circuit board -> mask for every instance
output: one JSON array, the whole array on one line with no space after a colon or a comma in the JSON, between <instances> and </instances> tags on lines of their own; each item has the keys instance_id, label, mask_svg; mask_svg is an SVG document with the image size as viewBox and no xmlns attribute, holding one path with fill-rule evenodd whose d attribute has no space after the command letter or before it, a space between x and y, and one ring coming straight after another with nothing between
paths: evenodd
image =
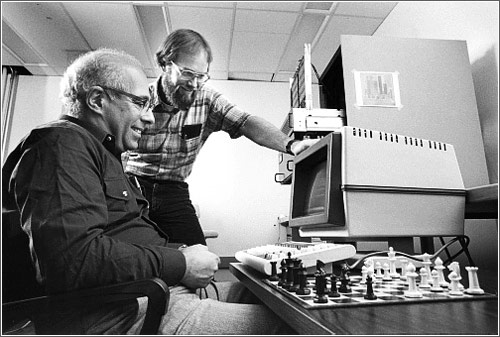
<instances>
[{"instance_id":1,"label":"circuit board","mask_svg":"<svg viewBox=\"0 0 500 337\"><path fill-rule=\"evenodd\" d=\"M403 304L428 302L433 301L453 301L476 300L497 298L495 294L486 293L479 295L473 295L463 292L463 295L451 295L448 289L444 287L442 292L436 292L421 289L422 297L416 298L406 297L405 292L409 288L407 283L400 279L394 279L390 281L384 280L372 284L373 291L377 298L373 300L364 299L368 286L360 284L361 276L354 275L349 277L349 285L352 292L346 293L339 293L340 297L328 297L327 303L315 303L316 292L315 289L315 278L311 276L307 276L307 288L311 290L309 295L298 295L294 292L291 292L278 285L278 281L262 280L267 284L307 309L317 309L348 306L359 306ZM331 287L329 277L326 282L328 291ZM340 286L340 281L337 281L337 290Z\"/></svg>"}]
</instances>

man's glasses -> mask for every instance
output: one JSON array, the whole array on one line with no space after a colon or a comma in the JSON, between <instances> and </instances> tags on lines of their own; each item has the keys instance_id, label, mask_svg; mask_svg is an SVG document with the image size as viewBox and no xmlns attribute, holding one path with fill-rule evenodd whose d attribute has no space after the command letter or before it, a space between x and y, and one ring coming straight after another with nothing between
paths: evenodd
<instances>
[{"instance_id":1,"label":"man's glasses","mask_svg":"<svg viewBox=\"0 0 500 337\"><path fill-rule=\"evenodd\" d=\"M131 101L131 102L137 106L138 106L141 111L145 111L149 109L151 105L151 101L149 97L143 97L137 96L121 90L119 89L114 88L100 85L100 87L106 91L107 90L112 91L118 94L128 97Z\"/></svg>"},{"instance_id":2,"label":"man's glasses","mask_svg":"<svg viewBox=\"0 0 500 337\"><path fill-rule=\"evenodd\" d=\"M201 85L203 84L210 79L210 76L208 72L197 72L193 70L186 68L181 67L177 65L172 61L169 62L176 68L176 69L180 74L180 76L187 80L192 81L196 78L200 86Z\"/></svg>"}]
</instances>

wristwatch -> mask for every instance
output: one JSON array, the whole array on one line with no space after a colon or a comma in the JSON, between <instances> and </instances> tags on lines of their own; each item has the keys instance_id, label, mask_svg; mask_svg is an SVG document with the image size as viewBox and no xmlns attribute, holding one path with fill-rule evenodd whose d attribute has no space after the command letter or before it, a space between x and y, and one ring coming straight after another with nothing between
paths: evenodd
<instances>
[{"instance_id":1,"label":"wristwatch","mask_svg":"<svg viewBox=\"0 0 500 337\"><path fill-rule=\"evenodd\" d=\"M292 152L291 148L293 144L294 143L299 141L297 140L293 139L289 141L286 146L286 153L290 154L291 155L296 155Z\"/></svg>"}]
</instances>

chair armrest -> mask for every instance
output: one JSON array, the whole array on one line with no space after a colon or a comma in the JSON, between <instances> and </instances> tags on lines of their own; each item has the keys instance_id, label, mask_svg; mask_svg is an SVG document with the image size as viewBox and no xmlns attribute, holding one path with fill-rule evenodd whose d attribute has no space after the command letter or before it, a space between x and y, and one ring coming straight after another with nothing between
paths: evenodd
<instances>
[{"instance_id":1,"label":"chair armrest","mask_svg":"<svg viewBox=\"0 0 500 337\"><path fill-rule=\"evenodd\" d=\"M148 305L143 326L140 333L143 334L157 334L162 317L166 312L170 296L169 289L165 282L158 278L152 278L94 288L84 289L62 294L44 296L12 302L2 304L3 315L11 313L21 313L30 317L39 313L48 312L52 309L57 308L58 310L71 309L76 305L89 307L124 300L133 299L144 296L148 297Z\"/></svg>"}]
</instances>

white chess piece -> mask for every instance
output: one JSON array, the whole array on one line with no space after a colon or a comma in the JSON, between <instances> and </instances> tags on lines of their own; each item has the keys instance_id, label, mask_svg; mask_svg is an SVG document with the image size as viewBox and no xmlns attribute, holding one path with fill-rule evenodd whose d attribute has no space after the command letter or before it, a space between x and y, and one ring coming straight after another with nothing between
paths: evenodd
<instances>
[{"instance_id":1,"label":"white chess piece","mask_svg":"<svg viewBox=\"0 0 500 337\"><path fill-rule=\"evenodd\" d=\"M438 256L435 261L435 265L434 269L438 272L439 281L439 285L444 288L448 288L449 284L446 280L444 274L444 269L447 268L443 266L443 262Z\"/></svg>"},{"instance_id":2,"label":"white chess piece","mask_svg":"<svg viewBox=\"0 0 500 337\"><path fill-rule=\"evenodd\" d=\"M477 273L478 267L468 266L465 267L468 273L469 284L469 288L464 291L468 294L484 294L484 290L480 288Z\"/></svg>"},{"instance_id":3,"label":"white chess piece","mask_svg":"<svg viewBox=\"0 0 500 337\"><path fill-rule=\"evenodd\" d=\"M463 291L464 289L463 283L462 285L460 282L461 278L460 267L459 263L455 261L456 262L452 262L448 267L449 270L453 272L455 272L459 279L458 282L459 280L458 284L459 290Z\"/></svg>"},{"instance_id":4,"label":"white chess piece","mask_svg":"<svg viewBox=\"0 0 500 337\"><path fill-rule=\"evenodd\" d=\"M406 259L401 259L400 261L402 266L401 269L401 273L400 277L402 280L406 280L407 279L406 274L406 269L408 262L408 260Z\"/></svg>"},{"instance_id":5,"label":"white chess piece","mask_svg":"<svg viewBox=\"0 0 500 337\"><path fill-rule=\"evenodd\" d=\"M392 277L390 275L390 269L389 264L385 263L384 262L383 269L383 280L386 281L392 281Z\"/></svg>"},{"instance_id":6,"label":"white chess piece","mask_svg":"<svg viewBox=\"0 0 500 337\"><path fill-rule=\"evenodd\" d=\"M416 269L414 265L410 262L406 268L406 275L408 280L408 284L409 286L408 290L404 291L404 295L405 297L416 298L423 297L422 293L418 290L418 288L416 284L416 279L418 275L415 271Z\"/></svg>"},{"instance_id":7,"label":"white chess piece","mask_svg":"<svg viewBox=\"0 0 500 337\"><path fill-rule=\"evenodd\" d=\"M382 281L383 276L382 273L382 267L380 262L376 262L375 265L375 276L374 283L381 283Z\"/></svg>"},{"instance_id":8,"label":"white chess piece","mask_svg":"<svg viewBox=\"0 0 500 337\"><path fill-rule=\"evenodd\" d=\"M421 268L420 269L420 283L419 287L420 289L424 289L426 290L431 288L430 284L429 283L429 276L430 276L427 271L427 268L423 267Z\"/></svg>"},{"instance_id":9,"label":"white chess piece","mask_svg":"<svg viewBox=\"0 0 500 337\"><path fill-rule=\"evenodd\" d=\"M389 257L389 266L390 274L391 278L400 278L400 274L396 272L396 263L397 259L396 258L396 254L393 249L393 247L391 247L390 246L388 255Z\"/></svg>"},{"instance_id":10,"label":"white chess piece","mask_svg":"<svg viewBox=\"0 0 500 337\"><path fill-rule=\"evenodd\" d=\"M450 289L449 294L455 296L463 296L463 292L460 290L459 286L459 282L461 279L461 277L454 271L452 271L448 276L450 280Z\"/></svg>"},{"instance_id":11,"label":"white chess piece","mask_svg":"<svg viewBox=\"0 0 500 337\"><path fill-rule=\"evenodd\" d=\"M429 253L424 253L422 257L423 261L422 260L422 265L426 268L427 272L427 275L431 276L431 268L432 262L430 260L431 255L427 254Z\"/></svg>"},{"instance_id":12,"label":"white chess piece","mask_svg":"<svg viewBox=\"0 0 500 337\"><path fill-rule=\"evenodd\" d=\"M431 275L432 283L432 287L429 289L433 292L440 292L444 291L442 287L439 284L439 275L437 271L436 270L432 270Z\"/></svg>"}]
</instances>

